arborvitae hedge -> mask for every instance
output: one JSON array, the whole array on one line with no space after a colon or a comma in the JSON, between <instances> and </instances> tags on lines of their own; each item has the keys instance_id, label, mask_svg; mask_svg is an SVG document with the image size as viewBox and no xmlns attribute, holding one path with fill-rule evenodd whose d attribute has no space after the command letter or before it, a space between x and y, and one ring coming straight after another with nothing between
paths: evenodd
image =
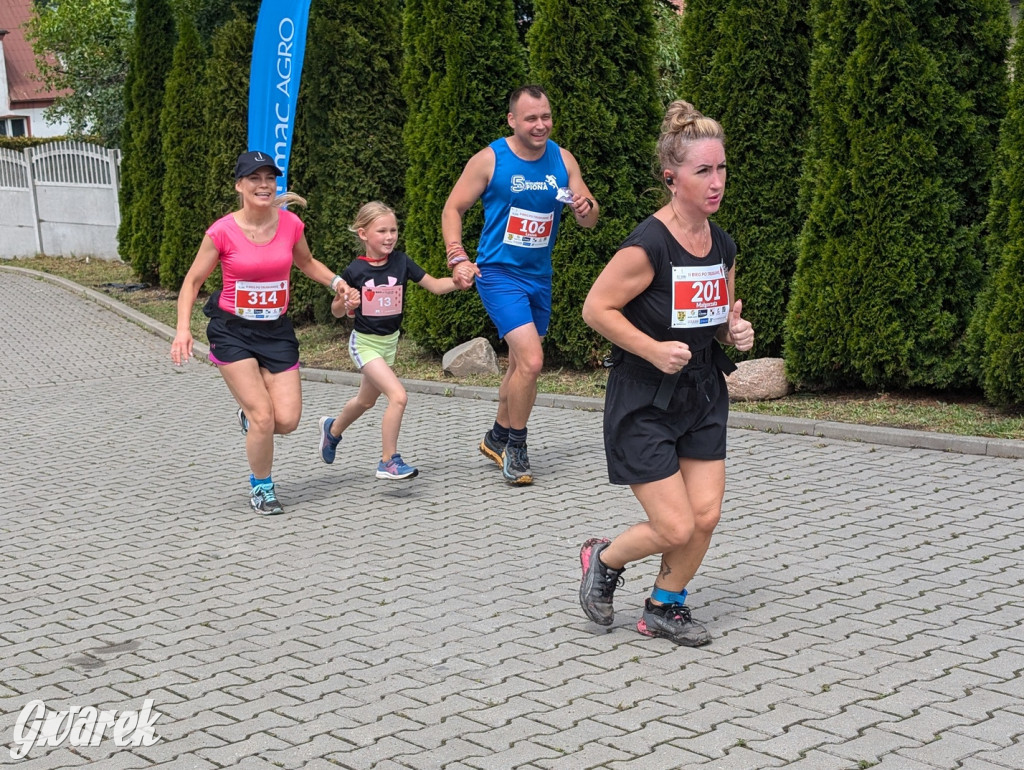
<instances>
[{"instance_id":1,"label":"arborvitae hedge","mask_svg":"<svg viewBox=\"0 0 1024 770\"><path fill-rule=\"evenodd\" d=\"M238 18L244 18L254 24L258 14L261 0L202 0L195 9L194 22L204 46L209 45L219 30L233 19ZM250 58L251 52L252 39L250 39Z\"/></svg>"},{"instance_id":2,"label":"arborvitae hedge","mask_svg":"<svg viewBox=\"0 0 1024 770\"><path fill-rule=\"evenodd\" d=\"M710 74L710 69L717 49L723 41L718 37L717 27L718 19L724 4L719 0L687 0L682 24L681 37L682 54L684 61L679 92L680 97L694 103L693 95L701 92L704 81Z\"/></svg>"},{"instance_id":3,"label":"arborvitae hedge","mask_svg":"<svg viewBox=\"0 0 1024 770\"><path fill-rule=\"evenodd\" d=\"M160 127L165 82L170 66L175 41L172 14L167 0L136 0L135 25L128 80L131 90L126 117L122 167L122 207L123 225L119 230L119 252L123 260L130 262L136 275L142 280L156 283L158 279L160 244L163 227L163 211L161 206L164 165Z\"/></svg>"},{"instance_id":4,"label":"arborvitae hedge","mask_svg":"<svg viewBox=\"0 0 1024 770\"><path fill-rule=\"evenodd\" d=\"M993 191L994 169L999 124L1005 114L1008 83L1006 61L1009 26L1009 16L1005 0L972 0L968 2L936 2L934 10L921 18L931 48L939 59L941 70L952 86L959 99L950 111L967 110L967 119L947 121L938 144L943 161L942 176L958 190L960 205L956 218L958 229L958 248L973 255L972 264L982 264L981 270L957 276L950 290L950 304L957 308L958 325L968 325L964 344L957 356L963 366L957 368L959 384L965 387L973 381L981 383L984 320L979 326L970 310L982 306L978 295L985 285L990 286L994 263L988 254L998 254L1002 246L984 243L986 217L991 222L1000 218L998 207L1001 196ZM994 228L1006 234L1004 226Z\"/></svg>"},{"instance_id":5,"label":"arborvitae hedge","mask_svg":"<svg viewBox=\"0 0 1024 770\"><path fill-rule=\"evenodd\" d=\"M675 4L669 0L653 0L653 6L656 29L656 37L655 64L657 71L660 100L663 106L683 97L682 82L685 71L683 60L683 19L685 15L681 13Z\"/></svg>"},{"instance_id":6,"label":"arborvitae hedge","mask_svg":"<svg viewBox=\"0 0 1024 770\"><path fill-rule=\"evenodd\" d=\"M703 77L686 79L692 90L681 95L723 125L727 139L728 180L723 205L713 219L731 234L738 244L737 297L743 300L744 316L753 323L757 338L749 357L781 355L785 310L796 261L797 239L804 220L798 208L798 184L808 122L810 43L807 0L742 0L693 15L689 5L682 24L690 41L700 38L689 26L703 27L709 16L716 17L710 63L704 60L705 47L683 49L684 71L706 73Z\"/></svg>"},{"instance_id":7,"label":"arborvitae hedge","mask_svg":"<svg viewBox=\"0 0 1024 770\"><path fill-rule=\"evenodd\" d=\"M969 118L947 121L947 135L939 148L945 159L944 176L956 185L964 202L958 225L974 229L974 240L986 217L1000 122L1005 114L1008 83L1006 61L1010 29L1010 18L1006 0L935 0L925 5L918 20L926 43L937 58L941 72L969 114Z\"/></svg>"},{"instance_id":8,"label":"arborvitae hedge","mask_svg":"<svg viewBox=\"0 0 1024 770\"><path fill-rule=\"evenodd\" d=\"M516 32L512 0L406 0L404 14L404 54L402 84L409 111L404 136L409 165L406 175L406 216L404 224L406 251L434 276L448 275L440 223L441 211L451 189L469 158L499 136L508 135L507 104L510 91L524 84L525 57ZM495 340L495 332L475 291L459 292L439 297L424 291L411 291L407 298L405 329L410 337L430 350L440 352L478 335ZM463 226L463 244L473 256L483 218L479 203L468 212Z\"/></svg>"},{"instance_id":9,"label":"arborvitae hedge","mask_svg":"<svg viewBox=\"0 0 1024 770\"><path fill-rule=\"evenodd\" d=\"M867 4L860 24L834 31L840 48L855 35L856 44L835 81L819 76L812 89L832 85L831 91L812 91L812 101L835 105L819 112L832 113L844 123L842 132L827 122L816 137L819 144L811 151L812 201L788 311L786 355L788 368L796 379L831 385L865 385L869 387L950 386L954 372L950 354L962 330L948 289L963 270L979 269L957 246L957 192L941 175L943 159L936 145L946 121L962 117L955 109L956 96L916 27L925 3L896 0L883 9ZM849 5L839 0L825 10L836 26ZM834 56L833 45L813 56ZM823 68L832 73L836 63L825 63Z\"/></svg>"},{"instance_id":10,"label":"arborvitae hedge","mask_svg":"<svg viewBox=\"0 0 1024 770\"><path fill-rule=\"evenodd\" d=\"M972 325L980 338L981 355L980 366L981 381L986 398L999 405L1024 404L1024 289L1021 279L1024 274L1024 83L1018 75L1024 71L1024 37L1018 34L1011 56L1014 72L1018 74L1010 86L1008 111L1001 127L998 158L991 202L989 223L990 269L986 272L990 277L985 291L980 295Z\"/></svg>"},{"instance_id":11,"label":"arborvitae hedge","mask_svg":"<svg viewBox=\"0 0 1024 770\"><path fill-rule=\"evenodd\" d=\"M549 360L579 367L597 363L609 352L609 344L582 321L581 308L593 281L630 231L656 208L655 181L650 171L662 112L658 103L654 50L655 39L653 11L650 2L594 0L535 0L535 20L529 34L531 80L546 86L552 106L555 128L553 138L577 158L584 179L602 208L598 226L590 230L579 227L567 208L553 253L553 299L551 324L545 343Z\"/></svg>"},{"instance_id":12,"label":"arborvitae hedge","mask_svg":"<svg viewBox=\"0 0 1024 770\"><path fill-rule=\"evenodd\" d=\"M118 254L123 261L131 263L130 242L133 230L134 190L133 184L134 180L130 178L130 166L129 157L134 141L133 121L137 116L133 106L134 79L139 69L129 65L124 86L124 107L125 119L121 128L121 140L122 160L120 170L121 178L118 191L118 204L120 215L120 221L117 232Z\"/></svg>"},{"instance_id":13,"label":"arborvitae hedge","mask_svg":"<svg viewBox=\"0 0 1024 770\"><path fill-rule=\"evenodd\" d=\"M207 214L208 206L204 199L207 164L208 127L204 121L203 80L205 53L193 20L188 14L180 13L177 26L178 39L174 49L171 71L167 77L161 127L165 172L162 197L163 231L159 255L159 278L162 286L173 289L180 286L194 258L198 245L209 222Z\"/></svg>"},{"instance_id":14,"label":"arborvitae hedge","mask_svg":"<svg viewBox=\"0 0 1024 770\"><path fill-rule=\"evenodd\" d=\"M401 14L398 0L325 0L312 6L301 90L297 110L296 133L288 185L308 199L307 238L316 257L338 273L361 252L358 239L346 229L363 203L380 199L401 213L406 163L402 135L406 107L400 92L401 56ZM295 275L289 313L296 318L331 322L331 293L299 273Z\"/></svg>"},{"instance_id":15,"label":"arborvitae hedge","mask_svg":"<svg viewBox=\"0 0 1024 770\"><path fill-rule=\"evenodd\" d=\"M206 219L209 224L238 207L238 197L234 187L233 171L238 155L247 150L248 108L250 66L255 24L248 14L239 13L217 30L211 38L211 52L206 64L204 95L205 122L207 127L206 169L203 175L205 186L203 200L206 205ZM194 243L197 249L201 238Z\"/></svg>"}]
</instances>

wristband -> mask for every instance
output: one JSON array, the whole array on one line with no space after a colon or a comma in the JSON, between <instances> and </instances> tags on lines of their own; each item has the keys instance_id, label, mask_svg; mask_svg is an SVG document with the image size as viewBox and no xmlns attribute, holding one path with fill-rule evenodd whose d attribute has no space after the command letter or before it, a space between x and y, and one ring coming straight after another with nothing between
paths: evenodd
<instances>
[{"instance_id":1,"label":"wristband","mask_svg":"<svg viewBox=\"0 0 1024 770\"><path fill-rule=\"evenodd\" d=\"M589 208L587 214L589 214L595 207L593 200L588 197L584 197L584 200L586 200L589 206Z\"/></svg>"},{"instance_id":2,"label":"wristband","mask_svg":"<svg viewBox=\"0 0 1024 770\"><path fill-rule=\"evenodd\" d=\"M337 293L337 287L338 283L344 281L340 275L335 275L331 282L330 287L331 291Z\"/></svg>"},{"instance_id":3,"label":"wristband","mask_svg":"<svg viewBox=\"0 0 1024 770\"><path fill-rule=\"evenodd\" d=\"M469 259L465 249L459 244L455 244L453 241L446 253L448 269L452 269L456 265Z\"/></svg>"}]
</instances>

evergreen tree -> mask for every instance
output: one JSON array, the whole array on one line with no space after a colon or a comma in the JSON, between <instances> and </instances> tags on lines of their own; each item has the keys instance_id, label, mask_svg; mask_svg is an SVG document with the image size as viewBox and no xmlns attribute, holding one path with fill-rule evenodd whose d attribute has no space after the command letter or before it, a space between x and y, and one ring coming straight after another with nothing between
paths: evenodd
<instances>
[{"instance_id":1,"label":"evergreen tree","mask_svg":"<svg viewBox=\"0 0 1024 770\"><path fill-rule=\"evenodd\" d=\"M756 329L755 347L748 357L781 355L786 304L796 261L797 239L804 220L798 208L798 186L808 121L810 42L807 0L733 0L715 9L714 46L709 66L703 63L704 49L684 49L682 62L685 72L706 71L705 77L688 81L693 91L682 96L723 125L727 139L728 181L723 206L713 219L737 241L739 252L736 274L736 295L744 301L744 314ZM702 25L711 14L691 14L689 6L682 26Z\"/></svg>"},{"instance_id":2,"label":"evergreen tree","mask_svg":"<svg viewBox=\"0 0 1024 770\"><path fill-rule=\"evenodd\" d=\"M939 148L944 164L942 174L958 190L960 207L956 215L958 230L957 248L969 253L982 268L973 275L959 275L950 290L964 310L985 306L977 300L977 295L991 286L991 278L1001 246L993 243L985 245L985 220L989 220L989 233L1006 233L1005 225L995 225L1004 212L998 210L1002 196L991 187L1001 179L994 169L1000 122L1005 114L1008 82L1006 66L1006 56L1009 33L1009 15L1006 0L938 0L933 11L922 17L931 46L939 59L941 69L951 84L967 116L965 120L948 120ZM962 383L982 381L984 320L974 314L968 317L963 353L958 355Z\"/></svg>"},{"instance_id":3,"label":"evergreen tree","mask_svg":"<svg viewBox=\"0 0 1024 770\"><path fill-rule=\"evenodd\" d=\"M211 50L206 67L203 104L207 130L206 169L204 173L205 191L202 198L206 205L206 222L211 222L235 209L238 203L238 197L233 184L233 172L238 154L247 151L248 109L250 66L255 25L252 15L239 12L214 32L211 41Z\"/></svg>"},{"instance_id":4,"label":"evergreen tree","mask_svg":"<svg viewBox=\"0 0 1024 770\"><path fill-rule=\"evenodd\" d=\"M970 238L976 241L987 213L1000 122L1005 115L1008 83L1006 61L1010 30L1010 16L1006 0L935 0L923 9L920 16L925 42L937 57L940 70L962 102L968 115L946 123L947 135L939 144L945 163L944 176L955 184L963 200L962 212L957 225L973 229Z\"/></svg>"},{"instance_id":5,"label":"evergreen tree","mask_svg":"<svg viewBox=\"0 0 1024 770\"><path fill-rule=\"evenodd\" d=\"M673 101L685 97L682 90L684 71L683 55L684 51L683 24L684 15L676 5L669 0L654 0L653 4L656 28L656 44L655 59L658 77L658 90L662 106L666 106Z\"/></svg>"},{"instance_id":6,"label":"evergreen tree","mask_svg":"<svg viewBox=\"0 0 1024 770\"><path fill-rule=\"evenodd\" d=\"M261 0L199 0L194 13L194 22L204 46L208 46L219 29L235 18L243 18L254 24L258 15ZM252 41L250 38L250 56Z\"/></svg>"},{"instance_id":7,"label":"evergreen tree","mask_svg":"<svg viewBox=\"0 0 1024 770\"><path fill-rule=\"evenodd\" d=\"M406 251L434 276L449 275L440 228L441 210L467 159L499 136L508 135L507 105L510 92L524 83L525 57L517 36L512 0L406 0L404 14L402 85L409 109L404 138L407 155L405 237ZM487 336L494 342L495 333L475 291L459 292L440 297L423 291L412 291L407 298L405 328L409 336L430 350L440 352L476 336ZM466 213L462 241L472 256L483 218L479 204Z\"/></svg>"},{"instance_id":8,"label":"evergreen tree","mask_svg":"<svg viewBox=\"0 0 1024 770\"><path fill-rule=\"evenodd\" d=\"M819 4L818 23L837 36L813 56L822 69L812 75L812 98L824 120L809 154L810 202L787 319L786 363L795 378L830 385L865 385L871 387L950 386L956 373L951 353L964 328L959 321L964 311L950 288L965 270L978 270L970 254L958 249L956 218L960 204L956 188L942 177L944 161L938 146L946 121L964 118L956 96L917 27L926 0L895 0L882 8L872 3L853 10L843 1ZM856 40L849 57L823 62ZM843 28L847 13L864 13L859 23Z\"/></svg>"},{"instance_id":9,"label":"evergreen tree","mask_svg":"<svg viewBox=\"0 0 1024 770\"><path fill-rule=\"evenodd\" d=\"M131 235L134 230L133 214L134 208L134 189L130 156L134 141L133 121L139 117L133 107L134 78L139 70L129 66L126 75L123 96L125 118L121 128L120 137L122 156L120 167L120 181L118 191L118 207L120 214L120 220L117 232L118 254L121 260L131 264L131 254L130 247Z\"/></svg>"},{"instance_id":10,"label":"evergreen tree","mask_svg":"<svg viewBox=\"0 0 1024 770\"><path fill-rule=\"evenodd\" d=\"M177 42L174 49L171 69L166 82L164 106L161 117L162 154L165 165L162 196L163 228L159 256L159 279L164 288L175 289L180 286L191 264L209 221L205 193L208 141L208 128L204 120L203 81L205 54L192 15L185 8L179 8L177 14Z\"/></svg>"},{"instance_id":11,"label":"evergreen tree","mask_svg":"<svg viewBox=\"0 0 1024 770\"><path fill-rule=\"evenodd\" d=\"M998 405L1024 405L1024 292L1020 279L1024 272L1024 84L1018 74L1024 72L1024 38L1018 34L1011 57L1015 78L1010 86L1008 111L1001 126L997 165L993 185L989 222L989 281L979 298L972 321L972 329L976 334L981 353L979 371L985 397Z\"/></svg>"},{"instance_id":12,"label":"evergreen tree","mask_svg":"<svg viewBox=\"0 0 1024 770\"><path fill-rule=\"evenodd\" d=\"M535 0L535 20L529 35L531 79L547 88L555 121L554 139L576 157L588 186L601 206L601 218L595 230L580 228L571 215L565 215L552 256L553 274L552 319L545 343L549 359L578 367L599 362L608 351L608 343L585 324L580 311L595 277L631 230L657 206L651 169L660 120L654 54L656 39L652 3L598 0Z\"/></svg>"},{"instance_id":13,"label":"evergreen tree","mask_svg":"<svg viewBox=\"0 0 1024 770\"><path fill-rule=\"evenodd\" d=\"M684 60L681 77L681 87L677 93L700 110L696 95L701 92L705 78L709 77L711 65L718 47L723 42L718 36L717 27L719 15L724 4L721 0L686 0L681 33L681 44Z\"/></svg>"},{"instance_id":14,"label":"evergreen tree","mask_svg":"<svg viewBox=\"0 0 1024 770\"><path fill-rule=\"evenodd\" d=\"M406 107L400 92L401 58L401 17L398 0L328 0L312 6L302 85L297 108L296 133L289 173L290 186L308 199L307 238L317 258L339 273L359 252L359 241L346 229L363 203L379 199L401 212L406 164L402 135ZM296 275L289 312L297 318L314 318L320 322L331 321L331 296L323 287L300 275Z\"/></svg>"},{"instance_id":15,"label":"evergreen tree","mask_svg":"<svg viewBox=\"0 0 1024 770\"><path fill-rule=\"evenodd\" d=\"M135 27L130 59L128 81L130 89L122 165L121 200L131 210L122 207L123 224L119 231L119 252L124 260L130 262L136 275L142 280L156 283L158 279L160 244L163 227L163 212L161 206L164 165L160 127L165 81L170 68L174 39L173 20L167 0L136 0Z\"/></svg>"}]
</instances>

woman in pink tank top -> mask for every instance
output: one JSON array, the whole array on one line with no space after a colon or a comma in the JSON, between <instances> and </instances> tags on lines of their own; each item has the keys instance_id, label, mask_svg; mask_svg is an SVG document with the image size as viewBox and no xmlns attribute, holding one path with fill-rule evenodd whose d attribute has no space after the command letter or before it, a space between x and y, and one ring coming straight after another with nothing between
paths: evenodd
<instances>
[{"instance_id":1,"label":"woman in pink tank top","mask_svg":"<svg viewBox=\"0 0 1024 770\"><path fill-rule=\"evenodd\" d=\"M292 433L301 418L301 390L298 345L287 310L290 296L290 277L293 266L334 293L359 298L355 290L312 255L304 235L304 222L284 207L293 202L305 205L305 201L295 193L276 194L276 178L282 174L269 154L255 151L240 154L235 167L235 188L239 195L240 208L216 221L208 229L180 291L177 306L177 328L170 355L175 365L185 364L194 353L189 321L199 290L219 263L224 279L221 290L213 294L203 310L210 319L207 329L211 362L217 365L238 406L237 416L246 441L246 451L250 469L250 508L263 515L284 513L271 476L275 435Z\"/></svg>"}]
</instances>

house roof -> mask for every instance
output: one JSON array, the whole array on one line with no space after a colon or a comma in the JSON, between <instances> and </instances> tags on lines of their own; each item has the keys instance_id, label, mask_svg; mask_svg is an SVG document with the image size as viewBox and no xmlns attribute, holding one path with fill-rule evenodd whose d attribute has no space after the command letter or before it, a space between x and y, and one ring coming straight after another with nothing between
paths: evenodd
<instances>
[{"instance_id":1,"label":"house roof","mask_svg":"<svg viewBox=\"0 0 1024 770\"><path fill-rule=\"evenodd\" d=\"M32 10L32 0L0 0L0 28L8 31L2 41L11 109L44 106L50 105L56 95L37 79L38 72L31 46L25 37L25 23L29 20Z\"/></svg>"}]
</instances>

